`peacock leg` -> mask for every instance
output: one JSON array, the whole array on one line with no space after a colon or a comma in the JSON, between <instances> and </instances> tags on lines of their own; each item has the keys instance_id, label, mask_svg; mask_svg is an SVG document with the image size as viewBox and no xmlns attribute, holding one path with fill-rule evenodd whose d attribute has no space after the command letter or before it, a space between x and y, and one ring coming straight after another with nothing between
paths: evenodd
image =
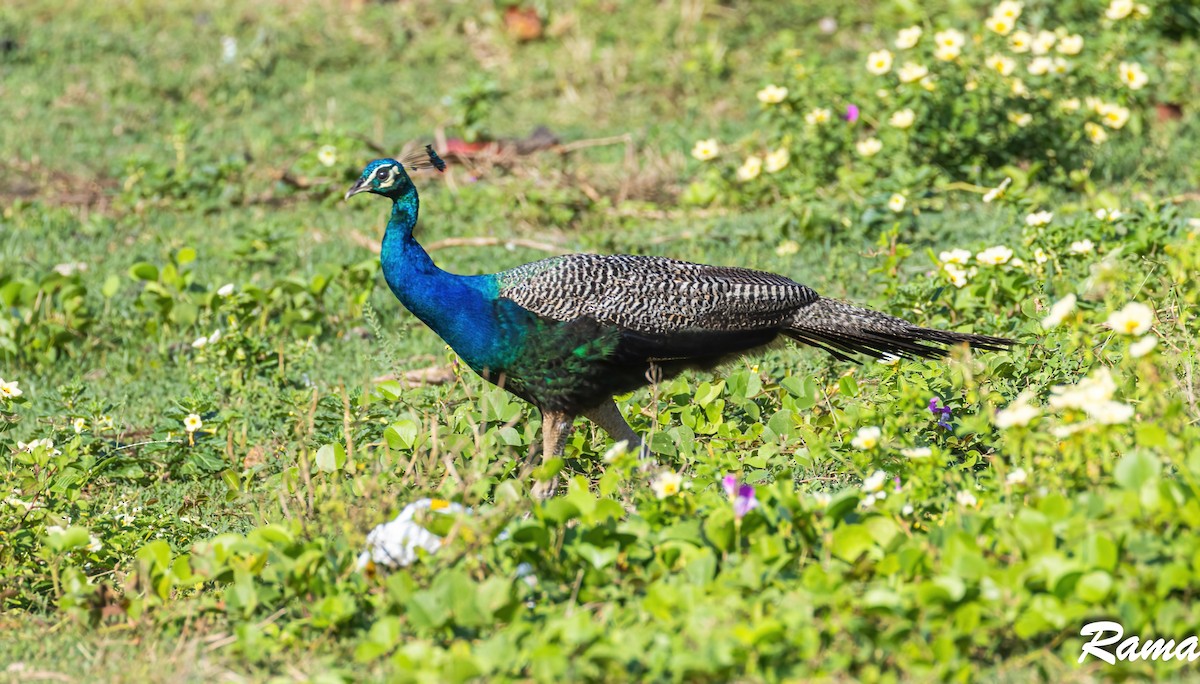
<instances>
[{"instance_id":1,"label":"peacock leg","mask_svg":"<svg viewBox=\"0 0 1200 684\"><path fill-rule=\"evenodd\" d=\"M610 399L598 406L583 412L584 416L602 428L617 442L625 442L628 449L637 449L640 460L647 460L650 455L648 447L626 421L613 400Z\"/></svg>"},{"instance_id":2,"label":"peacock leg","mask_svg":"<svg viewBox=\"0 0 1200 684\"><path fill-rule=\"evenodd\" d=\"M543 435L542 460L561 457L565 448L565 444L570 434L574 417L564 412L543 410ZM549 498L557 488L558 482L558 475L547 481L540 481L535 484L532 491L533 496L540 499ZM526 470L532 469L532 463L527 463Z\"/></svg>"}]
</instances>

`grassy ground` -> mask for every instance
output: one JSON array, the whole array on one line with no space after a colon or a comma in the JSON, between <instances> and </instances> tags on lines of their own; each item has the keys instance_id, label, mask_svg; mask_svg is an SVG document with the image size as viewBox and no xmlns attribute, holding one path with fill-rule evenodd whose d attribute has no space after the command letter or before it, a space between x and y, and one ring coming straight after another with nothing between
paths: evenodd
<instances>
[{"instance_id":1,"label":"grassy ground","mask_svg":"<svg viewBox=\"0 0 1200 684\"><path fill-rule=\"evenodd\" d=\"M1036 180L1011 202L984 203L960 186L1000 182L996 170L950 171L910 194L910 211L894 222L871 219L872 198L892 181L846 179L772 201L733 189L703 207L688 202L689 185L709 171L688 155L696 139L752 140L763 125L754 93L779 73L780 45L794 45L859 79L864 54L913 21L978 22L987 9L970 2L848 4L582 2L538 8L539 38L523 42L499 2L84 3L12 3L0 8L0 234L0 378L19 381L24 401L0 439L5 489L23 503L0 502L0 671L15 680L205 681L415 679L865 680L1107 678L1111 670L1075 665L1083 622L1119 614L1132 634L1194 634L1196 439L1195 361L1197 129L1194 88L1175 93L1185 117L1160 122L1147 107L1138 127L1091 154L1090 183L1072 188ZM513 471L537 435L537 412L482 384L383 287L372 247L386 218L382 201L340 199L367 160L449 137L522 137L544 124L577 150L454 164L446 177L420 176L422 241L495 237L499 244L439 248L433 256L445 269L469 274L504 269L557 251L636 252L777 271L821 290L937 326L1033 340L1013 353L935 364L844 366L810 350L777 347L708 378L689 376L619 402L689 491L660 500L629 462L604 463L605 436L582 425L569 446L567 503L534 506ZM1054 440L1049 427L1005 433L988 418L1024 390L1072 382L1110 366L1137 419ZM426 494L462 502L478 511L437 557L392 575L354 570L367 530ZM961 290L947 285L930 253L1003 244L1015 246L1029 266ZM1098 324L1130 300L1150 302L1160 349L1139 362ZM760 511L734 522L717 481L728 471L759 486ZM881 468L905 482L884 504L861 506L863 479ZM1070 331L1043 332L1046 307L1070 291L1082 300ZM955 407L956 431L943 435L922 408L933 393ZM882 425L889 453L850 447L858 427ZM1157 34L1162 75L1194 46ZM447 383L380 384L381 377L449 369ZM1031 234L1024 214L1041 206L1056 212L1053 235ZM23 455L17 443L51 435L62 454ZM1166 670L1124 665L1125 676L1195 676L1185 665ZM85 528L84 544L55 546L51 526ZM1101 205L1121 206L1132 218L1111 226L1091 216ZM1100 247L1092 258L1067 258L1067 244L1088 237ZM1056 244L1062 260L1034 268L1032 247ZM901 458L898 447L932 446L932 459ZM514 568L532 562L540 583L530 588ZM195 412L206 426L189 438L182 419ZM1030 472L1026 490L1006 478L1018 465ZM824 162L792 155L796 170Z\"/></svg>"}]
</instances>

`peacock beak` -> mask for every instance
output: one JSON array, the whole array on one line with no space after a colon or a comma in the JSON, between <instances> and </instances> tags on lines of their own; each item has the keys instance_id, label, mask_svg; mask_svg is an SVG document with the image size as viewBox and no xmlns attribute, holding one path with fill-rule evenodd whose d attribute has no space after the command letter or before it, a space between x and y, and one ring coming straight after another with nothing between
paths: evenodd
<instances>
[{"instance_id":1,"label":"peacock beak","mask_svg":"<svg viewBox=\"0 0 1200 684\"><path fill-rule=\"evenodd\" d=\"M344 200L347 200L353 196L362 192L368 191L370 187L369 183L364 183L361 179L351 186L344 196Z\"/></svg>"}]
</instances>

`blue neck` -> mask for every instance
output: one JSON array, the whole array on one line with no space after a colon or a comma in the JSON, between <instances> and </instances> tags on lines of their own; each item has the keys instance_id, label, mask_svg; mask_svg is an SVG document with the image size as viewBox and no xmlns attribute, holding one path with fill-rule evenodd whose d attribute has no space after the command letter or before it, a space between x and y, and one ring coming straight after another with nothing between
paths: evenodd
<instances>
[{"instance_id":1,"label":"blue neck","mask_svg":"<svg viewBox=\"0 0 1200 684\"><path fill-rule=\"evenodd\" d=\"M382 243L381 262L383 273L388 286L401 303L449 344L468 365L479 370L485 367L498 367L507 351L503 335L498 334L499 324L495 303L498 289L494 276L463 276L449 273L438 268L424 249L414 238L413 231L417 221L419 203L417 193L413 190L395 201Z\"/></svg>"}]
</instances>

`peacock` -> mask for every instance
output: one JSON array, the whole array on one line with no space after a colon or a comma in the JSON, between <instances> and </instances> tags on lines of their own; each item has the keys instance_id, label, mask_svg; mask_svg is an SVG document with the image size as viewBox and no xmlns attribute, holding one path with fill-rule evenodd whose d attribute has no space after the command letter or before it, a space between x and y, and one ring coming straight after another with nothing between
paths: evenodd
<instances>
[{"instance_id":1,"label":"peacock","mask_svg":"<svg viewBox=\"0 0 1200 684\"><path fill-rule=\"evenodd\" d=\"M441 337L469 367L485 379L538 407L542 415L542 458L561 456L575 418L582 415L603 428L614 440L644 451L643 443L618 410L613 397L692 369L708 370L785 337L821 349L840 360L853 361L861 354L882 358L938 358L947 355L945 346L963 344L983 350L1003 350L1014 344L1010 339L919 327L903 319L822 296L810 288L781 275L743 268L705 265L654 256L576 254L551 257L492 274L465 276L440 270L414 237L419 205L418 193L406 170L446 167L430 145L424 151L398 161L390 158L371 161L344 198L367 192L390 198L393 208L382 240L381 263L386 283L401 303Z\"/></svg>"}]
</instances>

